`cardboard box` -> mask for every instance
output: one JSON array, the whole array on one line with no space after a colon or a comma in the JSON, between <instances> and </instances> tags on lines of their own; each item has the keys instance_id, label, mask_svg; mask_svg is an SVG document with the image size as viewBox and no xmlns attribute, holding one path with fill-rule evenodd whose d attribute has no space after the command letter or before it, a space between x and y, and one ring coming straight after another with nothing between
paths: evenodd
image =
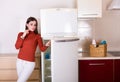
<instances>
[{"instance_id":1,"label":"cardboard box","mask_svg":"<svg viewBox=\"0 0 120 82\"><path fill-rule=\"evenodd\" d=\"M107 44L103 45L98 45L95 47L94 45L90 45L90 56L93 57L105 57L107 53Z\"/></svg>"}]
</instances>

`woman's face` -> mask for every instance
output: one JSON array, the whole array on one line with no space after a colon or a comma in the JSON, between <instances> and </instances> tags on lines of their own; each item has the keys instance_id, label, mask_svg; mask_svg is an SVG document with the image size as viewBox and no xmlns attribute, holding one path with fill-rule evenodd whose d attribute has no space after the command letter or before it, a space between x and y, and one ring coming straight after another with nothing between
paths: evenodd
<instances>
[{"instance_id":1,"label":"woman's face","mask_svg":"<svg viewBox=\"0 0 120 82\"><path fill-rule=\"evenodd\" d=\"M29 31L35 31L35 30L37 26L36 21L30 21L27 25Z\"/></svg>"}]
</instances>

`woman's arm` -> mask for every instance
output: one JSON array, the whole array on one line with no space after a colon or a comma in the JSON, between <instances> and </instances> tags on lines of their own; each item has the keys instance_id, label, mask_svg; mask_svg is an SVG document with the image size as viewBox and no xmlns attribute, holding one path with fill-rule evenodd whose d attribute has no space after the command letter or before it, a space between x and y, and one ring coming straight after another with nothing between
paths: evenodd
<instances>
[{"instance_id":1,"label":"woman's arm","mask_svg":"<svg viewBox=\"0 0 120 82\"><path fill-rule=\"evenodd\" d=\"M41 34L38 34L37 39L40 50L43 52L50 46L50 42L47 42L44 46L43 41L40 35Z\"/></svg>"},{"instance_id":2,"label":"woman's arm","mask_svg":"<svg viewBox=\"0 0 120 82\"><path fill-rule=\"evenodd\" d=\"M17 37L17 39L15 45L16 50L17 49L21 48L24 40L21 36L23 35L23 32L20 32Z\"/></svg>"}]
</instances>

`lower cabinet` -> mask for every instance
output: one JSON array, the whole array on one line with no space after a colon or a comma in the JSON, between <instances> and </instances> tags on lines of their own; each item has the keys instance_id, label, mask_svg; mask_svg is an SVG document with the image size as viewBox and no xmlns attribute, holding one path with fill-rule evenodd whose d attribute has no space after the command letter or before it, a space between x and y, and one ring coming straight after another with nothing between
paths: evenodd
<instances>
[{"instance_id":1,"label":"lower cabinet","mask_svg":"<svg viewBox=\"0 0 120 82\"><path fill-rule=\"evenodd\" d=\"M120 82L120 59L115 59L114 62L114 82Z\"/></svg>"},{"instance_id":2,"label":"lower cabinet","mask_svg":"<svg viewBox=\"0 0 120 82\"><path fill-rule=\"evenodd\" d=\"M16 64L17 55L15 54L7 54L1 55L0 53L0 82L16 82L16 81L18 77L17 78ZM40 82L41 79L39 78L41 77L40 74L40 57L38 54L36 57L36 62L35 60L36 65L34 70L32 74L27 82Z\"/></svg>"},{"instance_id":3,"label":"lower cabinet","mask_svg":"<svg viewBox=\"0 0 120 82\"><path fill-rule=\"evenodd\" d=\"M113 74L114 76L113 71L113 60L111 59L109 60L79 60L79 82L113 82Z\"/></svg>"}]
</instances>

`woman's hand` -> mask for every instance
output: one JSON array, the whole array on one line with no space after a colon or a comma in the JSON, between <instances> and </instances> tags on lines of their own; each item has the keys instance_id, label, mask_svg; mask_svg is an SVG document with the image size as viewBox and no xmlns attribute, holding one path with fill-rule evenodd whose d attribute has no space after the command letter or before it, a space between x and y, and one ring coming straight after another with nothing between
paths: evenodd
<instances>
[{"instance_id":1,"label":"woman's hand","mask_svg":"<svg viewBox=\"0 0 120 82\"><path fill-rule=\"evenodd\" d=\"M49 41L44 45L46 46L50 46L51 45L51 41Z\"/></svg>"},{"instance_id":2,"label":"woman's hand","mask_svg":"<svg viewBox=\"0 0 120 82\"><path fill-rule=\"evenodd\" d=\"M25 37L29 32L29 30L25 30L22 36L21 37L23 40Z\"/></svg>"}]
</instances>

